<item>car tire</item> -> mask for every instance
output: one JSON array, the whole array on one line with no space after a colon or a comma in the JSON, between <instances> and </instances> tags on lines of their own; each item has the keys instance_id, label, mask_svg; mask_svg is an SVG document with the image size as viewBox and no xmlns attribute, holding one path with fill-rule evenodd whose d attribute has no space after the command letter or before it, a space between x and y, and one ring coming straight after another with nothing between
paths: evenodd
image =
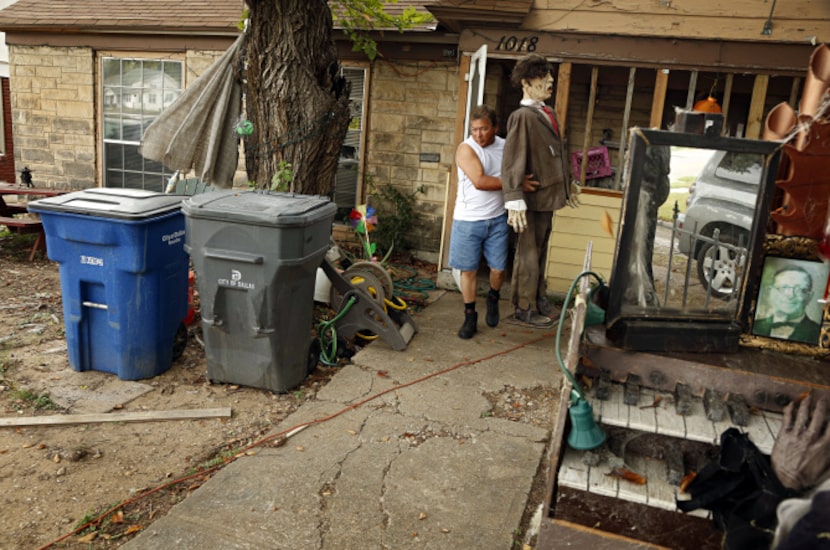
<instances>
[{"instance_id":1,"label":"car tire","mask_svg":"<svg viewBox=\"0 0 830 550\"><path fill-rule=\"evenodd\" d=\"M738 269L744 266L746 259L746 254L741 255L737 250L731 249L722 245L727 244L736 246L740 243L748 243L748 235L744 233L726 233L720 236L720 242L717 249L714 243L702 242L697 257L697 267L698 277L705 290L711 286L711 296L721 299L730 299L737 290Z\"/></svg>"}]
</instances>

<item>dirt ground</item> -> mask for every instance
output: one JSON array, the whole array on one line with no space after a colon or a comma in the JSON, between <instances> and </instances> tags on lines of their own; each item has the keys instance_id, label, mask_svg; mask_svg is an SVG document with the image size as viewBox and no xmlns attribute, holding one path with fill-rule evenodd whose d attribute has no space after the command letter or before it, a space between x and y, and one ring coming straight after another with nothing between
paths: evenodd
<instances>
[{"instance_id":1,"label":"dirt ground","mask_svg":"<svg viewBox=\"0 0 830 550\"><path fill-rule=\"evenodd\" d=\"M93 423L52 426L0 426L0 550L24 548L116 548L161 516L209 477L212 470L239 453L255 452L255 445L306 400L312 400L338 368L320 365L301 386L283 395L261 389L209 382L197 321L189 330L190 336L183 356L165 373L144 381L119 381L115 375L96 371L75 372L68 367L58 265L41 257L27 261L31 238L0 233L0 420L23 422L41 416L231 408L232 414L229 418L138 422ZM507 391L493 403L493 414L517 417L517 421L549 422L555 395L514 395ZM541 467L526 517L545 499L546 471ZM434 267L419 265L418 269L434 279ZM532 410L522 408L522 403L532 403Z\"/></svg>"}]
</instances>

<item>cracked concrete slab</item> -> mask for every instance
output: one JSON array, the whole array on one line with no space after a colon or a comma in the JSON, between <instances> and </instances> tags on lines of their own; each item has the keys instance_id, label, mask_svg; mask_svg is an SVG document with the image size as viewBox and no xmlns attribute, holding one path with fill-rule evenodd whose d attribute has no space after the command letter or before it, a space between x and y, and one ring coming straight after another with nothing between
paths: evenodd
<instances>
[{"instance_id":1,"label":"cracked concrete slab","mask_svg":"<svg viewBox=\"0 0 830 550\"><path fill-rule=\"evenodd\" d=\"M227 466L123 548L130 549L280 548L325 549L450 548L509 549L526 508L533 483L544 460L550 429L494 416L489 397L509 388L559 388L562 380L553 360L554 339L548 335L510 325L482 329L474 339L462 342L455 334L461 318L461 297L447 292L415 318L420 330L405 351L395 351L379 341L363 349L317 395L317 399L306 403L279 426L279 432L307 423L306 427L278 448L264 448Z\"/></svg>"}]
</instances>

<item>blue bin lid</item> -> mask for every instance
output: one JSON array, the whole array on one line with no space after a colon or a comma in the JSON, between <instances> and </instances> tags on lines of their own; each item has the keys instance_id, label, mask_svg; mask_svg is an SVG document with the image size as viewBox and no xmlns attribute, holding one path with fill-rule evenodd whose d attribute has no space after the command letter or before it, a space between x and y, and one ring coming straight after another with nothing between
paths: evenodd
<instances>
[{"instance_id":1,"label":"blue bin lid","mask_svg":"<svg viewBox=\"0 0 830 550\"><path fill-rule=\"evenodd\" d=\"M309 225L328 218L332 220L338 207L326 196L251 190L242 191L226 190L218 190L188 197L183 203L182 208L185 215L189 217L276 227L294 226L299 227Z\"/></svg>"},{"instance_id":2,"label":"blue bin lid","mask_svg":"<svg viewBox=\"0 0 830 550\"><path fill-rule=\"evenodd\" d=\"M28 210L35 212L60 212L129 220L139 220L159 216L180 209L182 204L182 195L173 195L138 189L116 188L91 188L84 190L32 201L28 205Z\"/></svg>"}]
</instances>

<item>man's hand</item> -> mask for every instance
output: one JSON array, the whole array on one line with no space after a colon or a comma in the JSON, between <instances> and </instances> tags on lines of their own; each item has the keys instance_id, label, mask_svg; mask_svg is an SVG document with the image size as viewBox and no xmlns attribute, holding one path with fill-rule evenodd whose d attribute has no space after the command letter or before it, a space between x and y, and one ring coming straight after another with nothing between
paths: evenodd
<instances>
[{"instance_id":1,"label":"man's hand","mask_svg":"<svg viewBox=\"0 0 830 550\"><path fill-rule=\"evenodd\" d=\"M828 409L827 401L822 397L813 408L812 394L808 394L806 398L798 405L793 401L785 408L783 422L771 454L771 463L776 474L784 486L796 490L806 489L815 485L830 470L830 428L826 424Z\"/></svg>"},{"instance_id":2,"label":"man's hand","mask_svg":"<svg viewBox=\"0 0 830 550\"><path fill-rule=\"evenodd\" d=\"M527 207L525 201L522 199L516 199L518 200L506 201L505 206L508 212L508 225L513 228L516 233L522 233L527 228L526 213Z\"/></svg>"},{"instance_id":3,"label":"man's hand","mask_svg":"<svg viewBox=\"0 0 830 550\"><path fill-rule=\"evenodd\" d=\"M522 188L523 188L523 192L528 193L536 192L540 186L540 182L533 179L533 174L529 174L525 176Z\"/></svg>"},{"instance_id":4,"label":"man's hand","mask_svg":"<svg viewBox=\"0 0 830 550\"><path fill-rule=\"evenodd\" d=\"M579 185L575 180L570 183L570 189L569 196L567 200L567 204L569 207L576 208L580 206L581 202L579 199L579 194L581 193L581 189Z\"/></svg>"}]
</instances>

